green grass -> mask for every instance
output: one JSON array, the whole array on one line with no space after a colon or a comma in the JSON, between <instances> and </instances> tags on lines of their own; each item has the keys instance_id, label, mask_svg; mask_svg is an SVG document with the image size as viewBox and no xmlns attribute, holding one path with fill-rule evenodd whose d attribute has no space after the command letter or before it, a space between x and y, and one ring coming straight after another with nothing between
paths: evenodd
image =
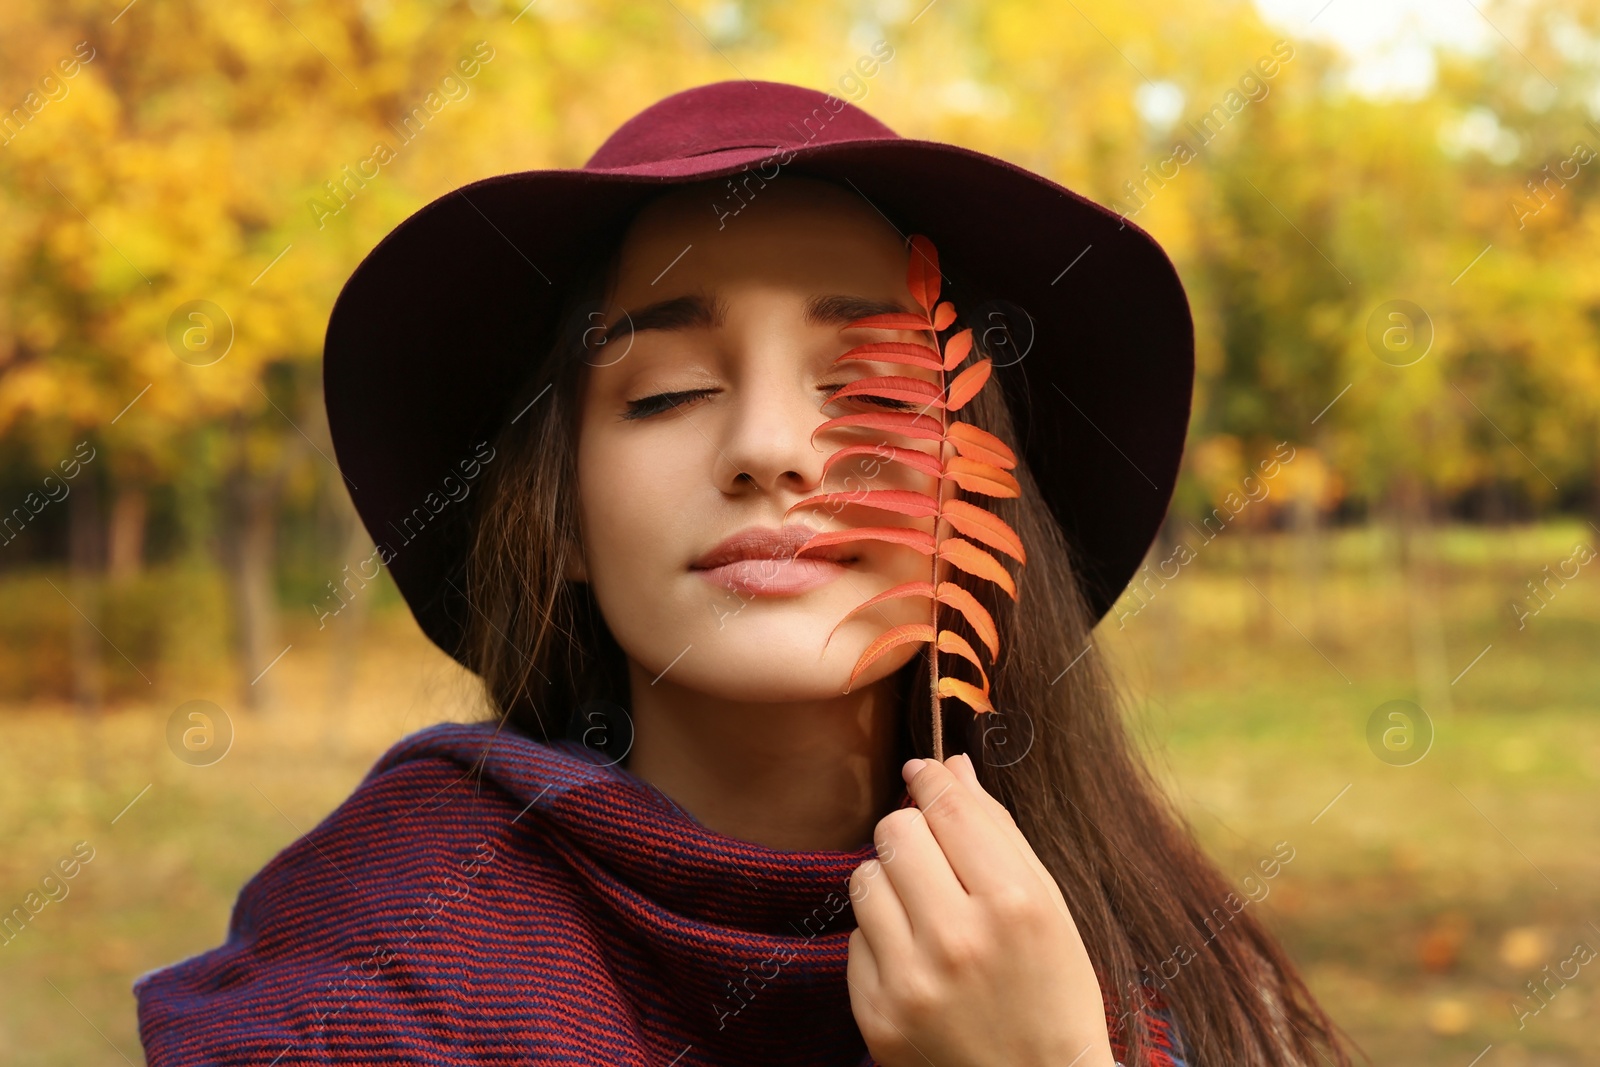
<instances>
[{"instance_id":1,"label":"green grass","mask_svg":"<svg viewBox=\"0 0 1600 1067\"><path fill-rule=\"evenodd\" d=\"M1108 620L1096 639L1128 687L1135 730L1207 849L1236 881L1283 840L1296 850L1256 909L1285 941L1328 1009L1378 1063L1464 1067L1491 1044L1481 1066L1599 1064L1600 966L1587 966L1521 1030L1509 1005L1543 966L1565 960L1577 940L1599 948L1600 869L1600 558L1586 566L1520 631L1508 606L1532 579L1600 535L1584 523L1509 530L1448 529L1414 545L1418 566L1399 566L1393 537L1375 528L1326 534L1316 542L1230 530L1208 545L1123 628ZM140 1058L130 987L137 974L220 944L238 888L274 854L337 805L394 739L434 721L471 716L472 680L422 638L403 609L381 611L365 625L354 686L343 696L328 687L344 617L318 632L309 613L288 607L284 641L294 646L276 667L285 709L274 717L243 714L229 701L226 680L198 654L215 635L147 623L166 659L146 698L123 702L91 721L63 703L0 705L8 742L0 752L0 810L10 847L0 853L0 908L11 908L81 839L96 848L63 901L47 905L0 956L0 1062L28 1065L119 1063ZM197 697L227 706L238 731L232 751L214 767L187 767L166 750L164 729L172 708ZM1377 706L1395 698L1419 703L1436 726L1432 750L1413 766L1386 765L1367 747L1366 722ZM24 612L38 579L0 588L0 600Z\"/></svg>"},{"instance_id":2,"label":"green grass","mask_svg":"<svg viewBox=\"0 0 1600 1067\"><path fill-rule=\"evenodd\" d=\"M1305 543L1291 537L1216 542L1120 631L1110 622L1100 632L1134 695L1136 724L1197 832L1224 869L1242 876L1281 839L1297 850L1260 907L1283 937L1327 1008L1378 1063L1465 1065L1492 1043L1494 1063L1600 1064L1593 1036L1600 1003L1600 969L1587 967L1520 1030L1510 1004L1543 966L1565 960L1577 940L1600 951L1600 820L1600 559L1585 566L1521 631L1506 606L1545 565L1567 558L1575 541L1600 544L1586 524L1502 532L1452 528L1419 548L1432 580L1422 584L1395 565L1393 540L1372 529L1340 535L1322 546L1320 567L1307 568ZM1366 719L1393 698L1416 702L1435 723L1433 747L1410 767L1385 764L1367 747Z\"/></svg>"}]
</instances>

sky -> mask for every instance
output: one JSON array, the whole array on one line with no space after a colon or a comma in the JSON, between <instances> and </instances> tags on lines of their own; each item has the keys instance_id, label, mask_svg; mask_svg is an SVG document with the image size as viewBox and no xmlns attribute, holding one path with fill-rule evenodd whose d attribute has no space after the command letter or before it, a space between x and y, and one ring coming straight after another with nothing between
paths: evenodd
<instances>
[{"instance_id":1,"label":"sky","mask_svg":"<svg viewBox=\"0 0 1600 1067\"><path fill-rule=\"evenodd\" d=\"M1439 51L1481 56L1508 40L1518 49L1525 35L1519 23L1516 0L1275 0L1253 0L1264 21L1295 42L1317 41L1340 50L1348 60L1341 80L1348 90L1375 99L1415 98L1426 94L1435 82ZM1456 127L1442 134L1455 150L1475 149L1503 163L1519 154L1515 137L1499 125L1497 117L1482 107L1470 111ZM1152 129L1166 129L1182 115L1189 101L1175 82L1160 81L1136 87L1134 103ZM1546 107L1556 96L1556 87L1529 60L1524 87L1527 104ZM1577 33L1575 24L1558 32L1558 45L1574 56L1585 49L1592 64L1600 65L1600 40ZM1600 85L1598 81L1591 95L1590 110L1600 118Z\"/></svg>"},{"instance_id":2,"label":"sky","mask_svg":"<svg viewBox=\"0 0 1600 1067\"><path fill-rule=\"evenodd\" d=\"M1413 96L1425 93L1435 80L1435 47L1479 55L1491 47L1503 31L1515 41L1519 31L1503 3L1490 6L1483 0L1255 0L1257 9L1268 22L1297 39L1318 40L1338 46L1351 60L1346 84L1354 91L1373 97Z\"/></svg>"}]
</instances>

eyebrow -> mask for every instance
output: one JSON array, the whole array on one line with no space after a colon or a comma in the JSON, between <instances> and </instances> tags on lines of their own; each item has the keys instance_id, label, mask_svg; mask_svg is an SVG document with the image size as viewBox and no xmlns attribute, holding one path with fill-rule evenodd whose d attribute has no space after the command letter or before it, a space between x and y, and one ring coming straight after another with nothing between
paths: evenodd
<instances>
[{"instance_id":1,"label":"eyebrow","mask_svg":"<svg viewBox=\"0 0 1600 1067\"><path fill-rule=\"evenodd\" d=\"M726 320L727 304L722 298L693 293L652 303L636 310L625 310L620 318L606 327L606 337L618 339L647 330L675 331L689 329L707 329L721 327ZM812 326L836 325L841 327L859 319L877 315L914 313L898 300L865 297L851 294L827 294L810 297L803 308L803 321Z\"/></svg>"}]
</instances>

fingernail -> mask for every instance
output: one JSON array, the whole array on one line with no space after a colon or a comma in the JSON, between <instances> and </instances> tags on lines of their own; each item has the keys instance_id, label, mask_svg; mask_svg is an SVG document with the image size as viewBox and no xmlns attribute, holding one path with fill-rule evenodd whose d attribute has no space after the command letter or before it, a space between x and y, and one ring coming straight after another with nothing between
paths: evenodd
<instances>
[{"instance_id":1,"label":"fingernail","mask_svg":"<svg viewBox=\"0 0 1600 1067\"><path fill-rule=\"evenodd\" d=\"M918 773L926 761L920 758L915 758L907 761L903 766L902 771L903 778L908 782Z\"/></svg>"}]
</instances>

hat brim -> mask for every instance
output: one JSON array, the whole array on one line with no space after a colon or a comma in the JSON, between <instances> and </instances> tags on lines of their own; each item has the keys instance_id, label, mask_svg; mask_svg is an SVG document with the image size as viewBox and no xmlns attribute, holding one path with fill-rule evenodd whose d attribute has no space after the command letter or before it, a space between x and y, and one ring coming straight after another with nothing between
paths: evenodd
<instances>
[{"instance_id":1,"label":"hat brim","mask_svg":"<svg viewBox=\"0 0 1600 1067\"><path fill-rule=\"evenodd\" d=\"M995 371L1013 413L1021 451L1074 552L1074 562L1095 620L1103 617L1141 565L1169 507L1187 434L1195 374L1191 310L1175 267L1157 241L1133 223L1056 183L993 156L942 142L878 138L788 148L781 170L847 183L892 219L909 220L939 248L946 293L960 309L965 291L1003 297L1024 310L1029 324L1011 323L1020 359ZM444 194L403 221L370 252L347 280L331 312L324 349L325 400L336 457L363 523L376 542L390 547L390 571L424 632L454 658L470 608L450 581L467 549L466 507L440 487L509 413L505 409L562 299L563 268L590 250L596 232L669 184L726 176L773 158L777 149L752 147L616 170L547 169L488 177Z\"/></svg>"}]
</instances>

